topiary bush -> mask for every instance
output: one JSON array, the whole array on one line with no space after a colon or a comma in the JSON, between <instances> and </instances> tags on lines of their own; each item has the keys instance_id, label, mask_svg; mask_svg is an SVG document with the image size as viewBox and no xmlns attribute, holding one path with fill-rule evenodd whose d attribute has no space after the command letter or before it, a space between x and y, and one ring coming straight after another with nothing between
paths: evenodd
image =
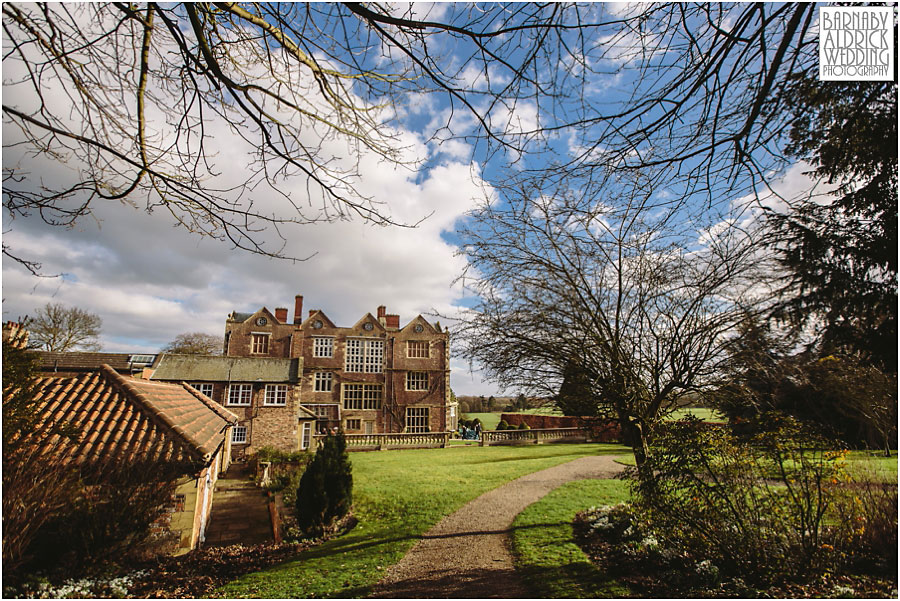
<instances>
[{"instance_id":1,"label":"topiary bush","mask_svg":"<svg viewBox=\"0 0 900 601\"><path fill-rule=\"evenodd\" d=\"M298 526L303 534L309 538L317 538L323 536L333 525L335 521L343 517L349 512L352 502L352 470L346 450L346 443L342 432L336 435L325 437L315 456L300 479L297 491L295 507Z\"/></svg>"},{"instance_id":2,"label":"topiary bush","mask_svg":"<svg viewBox=\"0 0 900 601\"><path fill-rule=\"evenodd\" d=\"M504 420L500 420L496 428L498 430L506 430L510 429L510 427L508 423Z\"/></svg>"},{"instance_id":3,"label":"topiary bush","mask_svg":"<svg viewBox=\"0 0 900 601\"><path fill-rule=\"evenodd\" d=\"M529 425L527 423L523 422L518 426L518 430L527 430L531 429Z\"/></svg>"}]
</instances>

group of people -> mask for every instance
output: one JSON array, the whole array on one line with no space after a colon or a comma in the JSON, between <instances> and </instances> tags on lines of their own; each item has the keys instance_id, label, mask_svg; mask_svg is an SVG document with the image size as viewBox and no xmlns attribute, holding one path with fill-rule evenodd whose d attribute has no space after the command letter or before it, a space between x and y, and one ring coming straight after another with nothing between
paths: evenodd
<instances>
[{"instance_id":1,"label":"group of people","mask_svg":"<svg viewBox=\"0 0 900 601\"><path fill-rule=\"evenodd\" d=\"M480 422L476 422L473 428L470 428L462 424L459 425L459 434L461 439L466 440L476 440L480 439L482 428Z\"/></svg>"}]
</instances>

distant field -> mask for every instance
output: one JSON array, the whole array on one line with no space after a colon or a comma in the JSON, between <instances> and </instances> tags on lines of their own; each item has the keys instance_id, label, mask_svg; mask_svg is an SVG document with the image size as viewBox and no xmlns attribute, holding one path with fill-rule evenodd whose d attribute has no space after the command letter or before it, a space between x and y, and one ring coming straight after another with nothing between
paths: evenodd
<instances>
[{"instance_id":1,"label":"distant field","mask_svg":"<svg viewBox=\"0 0 900 601\"><path fill-rule=\"evenodd\" d=\"M462 414L462 418L471 420L476 418L480 419L484 429L491 430L495 429L500 420L502 413L521 413L543 415L563 415L560 411L552 407L543 407L539 408L513 412L497 412L489 413L485 412L469 413ZM725 421L724 417L711 409L705 408L685 408L676 410L666 418L674 421L691 414L704 421L717 422L721 422Z\"/></svg>"},{"instance_id":2,"label":"distant field","mask_svg":"<svg viewBox=\"0 0 900 601\"><path fill-rule=\"evenodd\" d=\"M677 409L667 416L667 419L672 420L676 420L681 419L689 415L693 415L702 421L717 422L722 422L726 421L724 416L712 409L706 408L698 408L686 407L688 408Z\"/></svg>"},{"instance_id":3,"label":"distant field","mask_svg":"<svg viewBox=\"0 0 900 601\"><path fill-rule=\"evenodd\" d=\"M473 420L477 418L481 421L484 430L495 430L500 420L501 413L480 413L466 413L462 414L463 419Z\"/></svg>"}]
</instances>

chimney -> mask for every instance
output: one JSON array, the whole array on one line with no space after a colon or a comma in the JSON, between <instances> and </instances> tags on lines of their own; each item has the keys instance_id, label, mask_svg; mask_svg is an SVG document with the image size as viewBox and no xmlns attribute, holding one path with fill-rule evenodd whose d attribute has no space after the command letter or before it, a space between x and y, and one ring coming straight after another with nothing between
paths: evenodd
<instances>
[{"instance_id":1,"label":"chimney","mask_svg":"<svg viewBox=\"0 0 900 601\"><path fill-rule=\"evenodd\" d=\"M399 329L399 323L400 319L398 314L389 314L385 315L385 319L384 323L387 328Z\"/></svg>"},{"instance_id":2,"label":"chimney","mask_svg":"<svg viewBox=\"0 0 900 601\"><path fill-rule=\"evenodd\" d=\"M303 295L296 295L295 298L294 323L298 324L302 323Z\"/></svg>"},{"instance_id":3,"label":"chimney","mask_svg":"<svg viewBox=\"0 0 900 601\"><path fill-rule=\"evenodd\" d=\"M308 317L310 317L317 311L314 309L310 309L308 312Z\"/></svg>"},{"instance_id":4,"label":"chimney","mask_svg":"<svg viewBox=\"0 0 900 601\"><path fill-rule=\"evenodd\" d=\"M379 320L383 319L385 317L386 313L386 307L383 305L377 308L377 316Z\"/></svg>"},{"instance_id":5,"label":"chimney","mask_svg":"<svg viewBox=\"0 0 900 601\"><path fill-rule=\"evenodd\" d=\"M275 308L275 316L277 320L281 323L287 323L288 315L288 308Z\"/></svg>"}]
</instances>

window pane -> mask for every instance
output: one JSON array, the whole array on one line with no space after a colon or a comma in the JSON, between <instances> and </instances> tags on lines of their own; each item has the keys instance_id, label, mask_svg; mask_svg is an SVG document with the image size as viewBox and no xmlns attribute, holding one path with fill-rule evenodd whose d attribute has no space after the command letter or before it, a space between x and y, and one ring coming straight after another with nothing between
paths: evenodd
<instances>
[{"instance_id":1,"label":"window pane","mask_svg":"<svg viewBox=\"0 0 900 601\"><path fill-rule=\"evenodd\" d=\"M429 341L407 341L407 356L410 358L429 358Z\"/></svg>"},{"instance_id":2,"label":"window pane","mask_svg":"<svg viewBox=\"0 0 900 601\"><path fill-rule=\"evenodd\" d=\"M333 338L317 337L312 340L314 340L313 357L333 357Z\"/></svg>"},{"instance_id":3,"label":"window pane","mask_svg":"<svg viewBox=\"0 0 900 601\"><path fill-rule=\"evenodd\" d=\"M314 379L314 392L332 392L332 387L333 376L332 372L315 372Z\"/></svg>"}]
</instances>

